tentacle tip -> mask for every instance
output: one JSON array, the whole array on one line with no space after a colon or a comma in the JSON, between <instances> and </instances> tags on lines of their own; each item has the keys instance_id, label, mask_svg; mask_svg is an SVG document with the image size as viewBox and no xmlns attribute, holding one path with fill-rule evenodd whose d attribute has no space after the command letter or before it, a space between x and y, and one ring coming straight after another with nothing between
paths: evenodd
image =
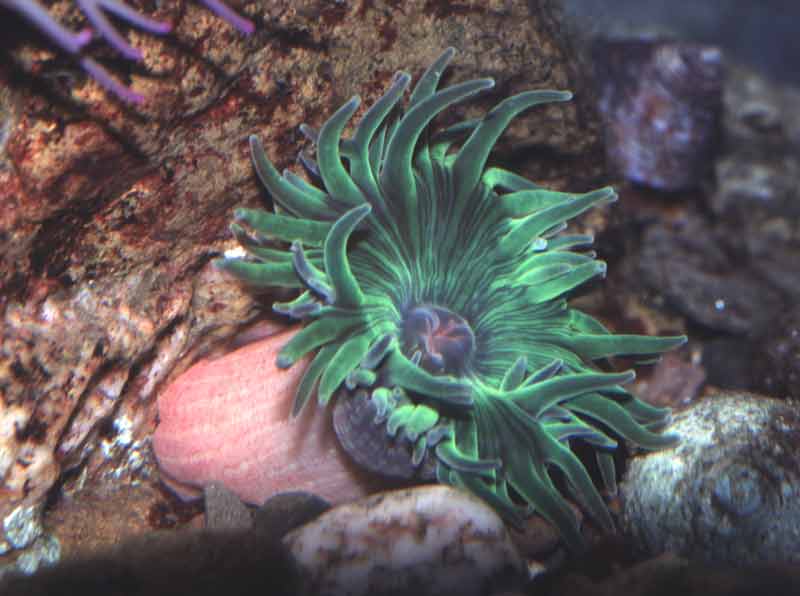
<instances>
[{"instance_id":1,"label":"tentacle tip","mask_svg":"<svg viewBox=\"0 0 800 596\"><path fill-rule=\"evenodd\" d=\"M153 32L157 34L162 35L172 32L174 26L171 22L165 21L159 21L156 26L153 27Z\"/></svg>"},{"instance_id":2,"label":"tentacle tip","mask_svg":"<svg viewBox=\"0 0 800 596\"><path fill-rule=\"evenodd\" d=\"M674 336L668 339L672 339L673 345L668 349L674 349L682 346L688 343L688 337L685 335L681 335L679 336Z\"/></svg>"},{"instance_id":3,"label":"tentacle tip","mask_svg":"<svg viewBox=\"0 0 800 596\"><path fill-rule=\"evenodd\" d=\"M248 19L242 19L236 22L236 28L241 32L246 35L252 35L255 31L255 24Z\"/></svg>"},{"instance_id":4,"label":"tentacle tip","mask_svg":"<svg viewBox=\"0 0 800 596\"><path fill-rule=\"evenodd\" d=\"M667 447L673 447L680 442L680 434L673 432L660 435ZM663 423L666 425L672 423L672 416L668 416Z\"/></svg>"},{"instance_id":5,"label":"tentacle tip","mask_svg":"<svg viewBox=\"0 0 800 596\"><path fill-rule=\"evenodd\" d=\"M230 268L229 264L230 264L231 259L224 257L219 257L212 260L211 263L212 268L218 271L224 272L228 272Z\"/></svg>"},{"instance_id":6,"label":"tentacle tip","mask_svg":"<svg viewBox=\"0 0 800 596\"><path fill-rule=\"evenodd\" d=\"M361 103L361 98L359 95L355 95L342 107L349 111L355 111Z\"/></svg>"},{"instance_id":7,"label":"tentacle tip","mask_svg":"<svg viewBox=\"0 0 800 596\"><path fill-rule=\"evenodd\" d=\"M279 354L276 359L276 366L281 369L286 369L291 367L294 363L294 359L286 355Z\"/></svg>"},{"instance_id":8,"label":"tentacle tip","mask_svg":"<svg viewBox=\"0 0 800 596\"><path fill-rule=\"evenodd\" d=\"M610 186L606 186L598 190L599 193L603 193L603 200L609 203L617 201L620 198L614 187Z\"/></svg>"},{"instance_id":9,"label":"tentacle tip","mask_svg":"<svg viewBox=\"0 0 800 596\"><path fill-rule=\"evenodd\" d=\"M393 78L392 85L403 85L408 84L411 80L411 76L409 72L403 71L397 71Z\"/></svg>"}]
</instances>

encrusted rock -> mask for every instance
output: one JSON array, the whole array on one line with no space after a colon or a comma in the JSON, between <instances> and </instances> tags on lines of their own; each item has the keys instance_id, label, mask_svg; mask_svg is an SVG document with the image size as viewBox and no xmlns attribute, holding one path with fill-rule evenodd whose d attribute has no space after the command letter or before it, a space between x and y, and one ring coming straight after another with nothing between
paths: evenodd
<instances>
[{"instance_id":1,"label":"encrusted rock","mask_svg":"<svg viewBox=\"0 0 800 596\"><path fill-rule=\"evenodd\" d=\"M288 534L284 539L299 568L305 594L347 596L411 593L421 596L441 594L477 595L516 589L528 579L526 566L513 544L502 521L490 507L475 497L447 486L435 485L379 494L354 503L337 507L308 524Z\"/></svg>"},{"instance_id":2,"label":"encrusted rock","mask_svg":"<svg viewBox=\"0 0 800 596\"><path fill-rule=\"evenodd\" d=\"M694 560L740 564L763 562L800 562L800 461L797 456L800 445L800 412L796 403L748 394L715 394L678 413L668 431L680 434L681 440L674 448L649 454L632 461L621 487L624 527L641 547L652 554L669 551Z\"/></svg>"},{"instance_id":3,"label":"encrusted rock","mask_svg":"<svg viewBox=\"0 0 800 596\"><path fill-rule=\"evenodd\" d=\"M718 147L722 102L723 72L721 51L715 47L680 41L641 39L596 41L592 52L601 96L599 106L606 123L606 151L610 164L627 179L661 190L673 191L696 187L707 178L713 168L713 156Z\"/></svg>"},{"instance_id":4,"label":"encrusted rock","mask_svg":"<svg viewBox=\"0 0 800 596\"><path fill-rule=\"evenodd\" d=\"M222 485L217 483L212 483L204 488L205 528L216 530L249 530L253 524L253 515L244 503Z\"/></svg>"},{"instance_id":5,"label":"encrusted rock","mask_svg":"<svg viewBox=\"0 0 800 596\"><path fill-rule=\"evenodd\" d=\"M697 216L690 216L683 221L670 225L655 225L645 233L639 264L639 270L645 282L658 290L676 307L692 320L712 329L740 335L755 335L768 324L772 316L784 307L780 292L758 281L756 266L749 267L732 253L724 230L716 230Z\"/></svg>"},{"instance_id":6,"label":"encrusted rock","mask_svg":"<svg viewBox=\"0 0 800 596\"><path fill-rule=\"evenodd\" d=\"M17 559L15 566L17 571L25 575L30 575L34 573L44 566L51 566L59 562L61 555L61 547L59 542L55 537L49 536L42 536L34 542L32 546Z\"/></svg>"}]
</instances>

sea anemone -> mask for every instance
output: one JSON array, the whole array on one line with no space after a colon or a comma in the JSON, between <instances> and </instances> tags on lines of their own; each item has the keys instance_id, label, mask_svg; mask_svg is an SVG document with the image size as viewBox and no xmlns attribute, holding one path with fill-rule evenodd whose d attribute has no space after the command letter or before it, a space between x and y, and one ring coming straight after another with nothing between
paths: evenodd
<instances>
[{"instance_id":1,"label":"sea anemone","mask_svg":"<svg viewBox=\"0 0 800 596\"><path fill-rule=\"evenodd\" d=\"M143 101L143 97L117 81L105 68L88 56L82 56L83 49L92 40L92 31L88 28L76 33L69 30L55 20L46 9L35 0L0 0L0 7L4 6L18 13L36 27L56 45L64 51L78 58L81 65L98 83L125 101L136 103ZM151 19L137 12L119 0L77 0L77 4L100 35L126 58L137 61L141 60L141 52L129 44L103 13L106 11L136 27L154 34L164 34L172 30L169 23ZM201 0L209 9L244 33L251 34L255 27L252 22L238 15L220 0Z\"/></svg>"},{"instance_id":2,"label":"sea anemone","mask_svg":"<svg viewBox=\"0 0 800 596\"><path fill-rule=\"evenodd\" d=\"M215 264L255 289L282 287L302 290L294 301L273 304L274 310L306 324L279 352L277 366L285 369L316 349L316 353L297 388L293 409L296 415L314 394L322 406L336 395L337 403L368 407L372 424L386 443L405 447L410 466L433 470L438 481L466 489L482 497L515 525L535 510L558 527L570 548L583 545L577 519L564 495L571 497L605 528L613 529L612 519L586 467L572 449L579 442L593 449L600 478L610 491L616 482L613 455L619 437L650 450L673 444L674 438L653 432L668 419L669 411L647 405L621 387L635 377L632 371L609 373L608 358L622 354L644 360L685 343L685 338L614 335L593 318L568 306L565 296L586 281L603 276L607 267L587 249L591 236L563 233L568 220L592 207L614 201L617 194L608 187L582 194L549 191L507 169L485 166L492 147L513 117L534 105L571 99L569 91L533 90L507 98L480 119L465 121L433 134L427 126L438 113L493 86L491 78L464 82L436 91L440 78L455 51L450 47L430 66L414 88L404 113L397 106L410 82L410 74L398 72L387 92L365 113L351 138L341 138L344 127L359 105L358 96L345 103L317 132L304 125L301 130L316 143L316 160L301 156L314 184L291 172L278 173L255 136L249 138L256 172L276 203L274 211L238 208L231 229L249 256L218 259ZM375 441L342 440L357 462L378 456L362 451Z\"/></svg>"}]
</instances>

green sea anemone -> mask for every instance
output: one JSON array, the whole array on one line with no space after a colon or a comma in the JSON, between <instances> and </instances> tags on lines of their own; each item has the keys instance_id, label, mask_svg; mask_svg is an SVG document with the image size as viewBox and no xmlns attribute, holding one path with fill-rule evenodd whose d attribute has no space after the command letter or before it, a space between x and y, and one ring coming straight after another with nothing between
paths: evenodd
<instances>
[{"instance_id":1,"label":"green sea anemone","mask_svg":"<svg viewBox=\"0 0 800 596\"><path fill-rule=\"evenodd\" d=\"M298 388L293 410L296 415L314 394L323 406L332 399L370 401L385 439L406 443L412 466L431 461L438 481L467 489L485 499L514 524L536 511L556 525L571 548L582 545L577 519L563 495L568 494L605 528L613 529L612 519L587 469L572 449L580 441L594 452L600 477L608 488L615 486L614 451L620 437L648 450L670 445L675 438L655 433L670 413L643 403L621 387L635 378L633 371L611 372L606 359L621 354L645 360L685 342L685 338L611 334L599 321L568 306L565 297L582 283L605 274L606 265L587 250L592 237L563 233L567 221L590 208L616 200L616 193L608 187L582 194L549 191L510 171L485 165L491 149L512 118L534 105L571 99L569 92L545 90L524 92L506 99L480 119L463 122L433 134L427 126L442 110L494 86L491 79L470 80L436 91L442 73L454 54L451 47L435 61L416 84L404 112L397 107L412 77L398 72L387 92L365 113L351 138L342 138L343 129L360 104L358 96L345 103L318 131L302 128L316 144L316 160L303 159L317 186L290 172L278 173L254 135L250 140L255 169L274 200L275 212L238 208L232 230L249 257L218 259L217 266L256 288L287 287L302 290L294 301L274 304L274 310L306 324L281 350L277 365L288 368L304 355L317 351Z\"/></svg>"}]
</instances>

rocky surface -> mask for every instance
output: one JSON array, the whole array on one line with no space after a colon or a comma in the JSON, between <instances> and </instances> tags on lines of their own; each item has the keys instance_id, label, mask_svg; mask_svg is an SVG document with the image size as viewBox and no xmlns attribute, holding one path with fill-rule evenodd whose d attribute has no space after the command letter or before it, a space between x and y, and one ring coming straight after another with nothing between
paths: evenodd
<instances>
[{"instance_id":1,"label":"rocky surface","mask_svg":"<svg viewBox=\"0 0 800 596\"><path fill-rule=\"evenodd\" d=\"M256 22L256 34L243 37L194 2L179 0L151 15L176 23L172 36L162 38L129 29L127 38L144 53L142 65L117 75L146 101L134 107L119 102L48 48L5 21L3 47L14 59L0 63L0 482L0 520L33 508L37 518L48 493L56 504L59 494L98 484L108 487L157 481L147 443L154 426L156 393L199 357L259 318L261 302L207 267L208 260L233 244L226 231L233 207L264 204L247 153L246 136L256 132L279 167L291 165L305 142L297 127L304 121L316 127L348 97L358 92L367 106L384 91L395 71L402 68L417 76L444 47L454 45L460 50L449 75L455 80L488 75L498 79L497 93L464 108L470 115L523 88L582 88L571 55L558 33L557 16L549 2L532 9L527 2L397 2L249 1L235 7ZM579 94L576 102L534 111L516 121L505 138L505 150L513 149L523 174L571 190L583 190L597 171L597 125L587 96ZM74 30L82 26L81 15L71 1L44 2ZM114 56L108 47L89 51L99 61ZM131 4L149 15L151 6Z\"/></svg>"},{"instance_id":2,"label":"rocky surface","mask_svg":"<svg viewBox=\"0 0 800 596\"><path fill-rule=\"evenodd\" d=\"M157 394L195 361L228 350L228 340L261 317L263 302L207 267L209 259L234 245L226 230L233 207L265 204L249 162L245 137L257 132L279 167L291 166L304 143L298 124L318 125L351 94L360 93L365 107L381 94L396 69L405 68L416 76L447 45L459 48L451 80L490 75L498 80L497 94L463 108L469 116L509 93L531 88L572 88L577 101L527 114L515 122L494 159L558 189L584 190L604 181L594 92L580 76L553 3L502 2L352 2L247 0L235 6L257 23L256 34L242 37L189 0L158 5L130 0L133 7L177 23L174 37L162 39L130 31L127 37L144 52L144 65L118 74L147 100L138 108L126 107L22 30L4 21L0 52L11 52L12 61L0 60L0 318L0 565L26 569L67 557L71 563L14 585L15 593L48 594L70 577L88 593L127 586L131 593L221 593L242 582L245 595L281 578L288 560L274 542L277 527L266 513L265 534L237 531L218 540L216 532L175 529L202 527L201 506L182 504L161 489L148 442L155 425ZM578 227L598 232L597 250L611 263L609 281L580 299L614 331L691 334L692 342L679 359L667 358L637 379L637 392L665 406L692 403L705 383L754 388L782 397L793 395L797 370L795 315L781 309L797 302L797 160L800 136L798 91L767 81L761 74L734 67L724 89L724 151L713 164L717 178L699 191L669 197L621 184L619 209L587 216ZM528 591L546 595L641 593L721 594L753 586L776 593L800 592L790 567L740 569L663 558L640 563L633 543L605 542L536 581ZM513 537L530 564L536 552L557 553L557 535L533 521L527 532ZM76 29L82 24L71 0L44 1ZM89 52L99 60L114 60L102 46ZM289 519L293 505L272 519Z\"/></svg>"},{"instance_id":3,"label":"rocky surface","mask_svg":"<svg viewBox=\"0 0 800 596\"><path fill-rule=\"evenodd\" d=\"M716 181L701 194L687 197L680 210L645 229L637 268L642 280L686 316L691 326L704 336L702 361L710 384L723 387L762 391L779 397L796 395L791 379L798 373L795 357L792 309L800 297L800 278L796 265L799 255L800 230L797 226L800 160L800 104L798 91L767 81L762 75L737 66L731 66L724 93L723 148L715 163Z\"/></svg>"},{"instance_id":4,"label":"rocky surface","mask_svg":"<svg viewBox=\"0 0 800 596\"><path fill-rule=\"evenodd\" d=\"M798 563L800 554L800 463L796 456L800 443L800 412L796 403L753 395L728 393L709 396L675 415L675 420L668 430L682 437L677 447L633 459L621 487L624 529L633 536L638 546L653 555L668 551L694 561L740 565L759 563Z\"/></svg>"},{"instance_id":5,"label":"rocky surface","mask_svg":"<svg viewBox=\"0 0 800 596\"><path fill-rule=\"evenodd\" d=\"M626 40L597 40L592 49L596 82L600 90L599 107L603 115L607 158L612 169L627 180L663 191L677 191L699 187L711 174L714 153L718 150L724 77L721 50L713 46L668 40L634 38Z\"/></svg>"}]
</instances>

